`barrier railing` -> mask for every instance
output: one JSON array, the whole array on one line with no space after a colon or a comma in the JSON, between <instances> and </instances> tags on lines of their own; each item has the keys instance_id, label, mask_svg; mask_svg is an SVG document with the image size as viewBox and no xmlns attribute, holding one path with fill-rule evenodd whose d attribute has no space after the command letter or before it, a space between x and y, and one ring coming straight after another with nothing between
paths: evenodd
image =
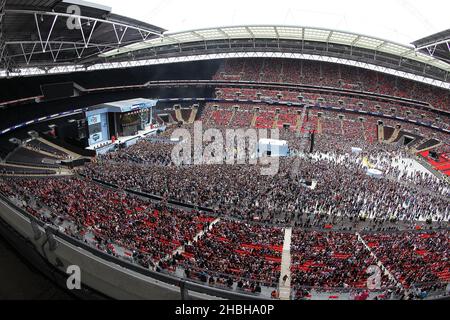
<instances>
[{"instance_id":1,"label":"barrier railing","mask_svg":"<svg viewBox=\"0 0 450 320\"><path fill-rule=\"evenodd\" d=\"M45 223L14 204L8 197L0 193L0 200L4 202L10 208L30 221L30 223L34 223L44 230L50 229L52 235L72 245L92 254L97 257L105 261L110 262L153 279L178 287L183 290L189 290L195 292L227 299L239 299L252 300L256 299L260 300L264 298L237 292L232 292L218 288L205 286L173 275L161 273L144 268L136 264L123 260L101 251L81 241L67 235L54 226ZM185 296L185 292L180 292L182 296Z\"/></svg>"}]
</instances>

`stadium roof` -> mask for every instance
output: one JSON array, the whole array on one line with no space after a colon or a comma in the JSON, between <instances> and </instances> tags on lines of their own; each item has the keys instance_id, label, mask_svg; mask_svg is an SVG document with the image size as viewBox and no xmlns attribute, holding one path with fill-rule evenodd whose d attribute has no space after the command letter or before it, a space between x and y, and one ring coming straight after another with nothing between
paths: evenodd
<instances>
[{"instance_id":1,"label":"stadium roof","mask_svg":"<svg viewBox=\"0 0 450 320\"><path fill-rule=\"evenodd\" d=\"M416 41L412 43L418 51L447 63L450 63L450 29L446 30L421 39Z\"/></svg>"},{"instance_id":2,"label":"stadium roof","mask_svg":"<svg viewBox=\"0 0 450 320\"><path fill-rule=\"evenodd\" d=\"M376 52L385 53L407 59L413 60L450 72L450 64L430 56L417 52L413 46L399 44L388 40L343 31L297 26L282 26L261 25L257 26L237 26L210 28L186 31L173 33L169 32L164 34L163 38L153 39L133 44L101 54L100 56L106 57L129 52L169 45L177 45L191 42L220 40L241 39L272 39L279 40L281 39L303 41L311 41L340 44L358 48L362 48L372 50Z\"/></svg>"},{"instance_id":3,"label":"stadium roof","mask_svg":"<svg viewBox=\"0 0 450 320\"><path fill-rule=\"evenodd\" d=\"M2 24L2 32L4 41L0 53L4 52L0 66L0 76L20 76L132 67L152 64L238 57L274 57L319 60L362 67L450 89L450 63L439 58L419 51L412 45L405 45L381 38L334 29L288 25L244 25L206 28L176 32L168 32L161 28L112 13L109 7L76 0L6 0ZM81 10L75 13L69 10L72 4L76 4Z\"/></svg>"},{"instance_id":4,"label":"stadium roof","mask_svg":"<svg viewBox=\"0 0 450 320\"><path fill-rule=\"evenodd\" d=\"M112 7L114 12L163 26L170 31L180 31L228 25L296 25L311 26L334 30L346 30L390 40L399 43L409 44L416 40L449 28L448 15L450 7L450 2L439 0L418 1L414 0L381 0L373 1L347 0L343 1L327 0L302 1L294 0L260 1L256 3L252 1L233 0L221 1L199 0L190 1L180 0L151 1L145 0L133 0L133 6L122 0L92 0Z\"/></svg>"},{"instance_id":5,"label":"stadium roof","mask_svg":"<svg viewBox=\"0 0 450 320\"><path fill-rule=\"evenodd\" d=\"M1 8L1 49L2 67L11 70L26 67L38 67L43 68L66 64L83 64L86 58L96 56L101 52L154 37L159 37L164 29L132 19L111 13L111 8L78 0L65 1L61 0L0 0L3 4Z\"/></svg>"},{"instance_id":6,"label":"stadium roof","mask_svg":"<svg viewBox=\"0 0 450 320\"><path fill-rule=\"evenodd\" d=\"M167 32L160 38L143 41L99 54L109 61L124 61L131 58L136 60L149 59L172 59L176 57L197 57L203 55L209 55L218 59L223 58L240 57L232 54L242 54L249 57L254 56L294 58L318 60L358 66L440 86L446 88L450 88L450 64L446 62L417 51L414 46L396 43L388 40L350 32L311 27L280 25L246 25L240 26L217 27L176 32Z\"/></svg>"}]
</instances>

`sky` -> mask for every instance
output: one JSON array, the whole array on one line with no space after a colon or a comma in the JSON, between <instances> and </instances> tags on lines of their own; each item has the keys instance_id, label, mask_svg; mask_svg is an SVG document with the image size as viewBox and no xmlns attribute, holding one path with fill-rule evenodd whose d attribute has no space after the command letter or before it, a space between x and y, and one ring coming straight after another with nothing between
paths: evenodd
<instances>
[{"instance_id":1,"label":"sky","mask_svg":"<svg viewBox=\"0 0 450 320\"><path fill-rule=\"evenodd\" d=\"M381 38L400 43L407 44L424 37L450 28L450 20L448 16L450 9L450 1L442 0L331 0L276 0L270 1L262 0L127 0L89 0L92 2L112 7L112 12L147 22L171 31L179 31L210 27L237 25L271 24L319 27L358 33Z\"/></svg>"}]
</instances>

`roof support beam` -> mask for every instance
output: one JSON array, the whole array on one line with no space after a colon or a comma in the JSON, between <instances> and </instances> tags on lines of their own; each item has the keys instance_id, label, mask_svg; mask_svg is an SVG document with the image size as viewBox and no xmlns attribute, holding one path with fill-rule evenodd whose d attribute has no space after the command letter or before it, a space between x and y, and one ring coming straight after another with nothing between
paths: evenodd
<instances>
[{"instance_id":1,"label":"roof support beam","mask_svg":"<svg viewBox=\"0 0 450 320\"><path fill-rule=\"evenodd\" d=\"M330 40L333 34L333 33L332 29L329 33L328 37L327 38L327 42L328 44Z\"/></svg>"},{"instance_id":2,"label":"roof support beam","mask_svg":"<svg viewBox=\"0 0 450 320\"><path fill-rule=\"evenodd\" d=\"M2 22L3 18L5 14L5 10L6 0L0 0L0 25Z\"/></svg>"},{"instance_id":3,"label":"roof support beam","mask_svg":"<svg viewBox=\"0 0 450 320\"><path fill-rule=\"evenodd\" d=\"M121 28L120 26L119 31L123 33L121 34L119 38L119 33L117 31L116 25L113 25L113 29L115 33L117 40L117 45L120 45L122 43L124 36L128 29L126 26L124 30L122 26Z\"/></svg>"},{"instance_id":4,"label":"roof support beam","mask_svg":"<svg viewBox=\"0 0 450 320\"><path fill-rule=\"evenodd\" d=\"M27 54L26 54L22 43L20 44L25 60L25 61L28 66L30 62L33 54L36 47L37 43L34 43L31 53L30 53L28 58L27 59Z\"/></svg>"},{"instance_id":5,"label":"roof support beam","mask_svg":"<svg viewBox=\"0 0 450 320\"><path fill-rule=\"evenodd\" d=\"M230 39L229 33L228 35L225 31L224 32L222 28L217 28L216 30L220 33L225 36L226 39Z\"/></svg>"},{"instance_id":6,"label":"roof support beam","mask_svg":"<svg viewBox=\"0 0 450 320\"><path fill-rule=\"evenodd\" d=\"M21 55L12 55L9 57L14 58L18 56L23 56L26 64L29 65L33 57L37 55L50 54L52 58L53 62L56 62L58 57L61 52L67 52L74 51L76 55L79 59L83 57L83 54L86 49L83 43L75 42L53 41L49 41L47 46L48 50L44 51L40 51L35 49L41 45L39 41L27 41L23 42L8 42L7 45L15 45L20 47ZM98 52L102 52L113 48L113 46L106 46L102 44L95 44L91 43L87 48L95 48ZM24 45L32 45L31 51L26 52Z\"/></svg>"},{"instance_id":7,"label":"roof support beam","mask_svg":"<svg viewBox=\"0 0 450 320\"><path fill-rule=\"evenodd\" d=\"M429 59L427 55L420 53L414 54L414 47L390 42L386 40L350 33L345 33L337 39L333 30L319 29L324 37L316 38L313 31L310 35L310 31L318 30L305 27L288 27L288 34L280 32L287 26L265 26L267 33L267 39L257 39L258 43L263 43L260 49L245 48L246 51L270 51L269 46L263 47L266 41L278 40L278 47L290 53L314 54L359 61L414 73L422 75L421 67L428 65L446 72L450 71L450 65L433 58ZM133 52L138 52L137 56L141 59L147 59L172 58L173 53L166 53L164 49L174 45L183 53L183 57L202 54L219 54L231 52L240 52L239 44L253 40L253 46L256 46L255 36L260 35L259 29L249 26L239 26L233 27L236 31L229 35L226 27L218 28L195 30L173 33L166 33L163 38L139 42L141 38L138 33L136 42L126 46L117 47L128 36L126 26L124 32L119 32L119 24L110 23L113 29L110 33L115 33L116 37L108 44L112 49L103 53L99 58L109 58L108 61L115 62L118 58L129 59L126 54ZM79 48L80 43L89 48L91 40L97 38L94 30L88 30L85 21L82 30L81 40L71 46L72 50L76 50L78 57L85 52ZM55 44L50 40L55 37L41 34L40 42L44 52L50 43L54 53L59 44ZM391 56L400 59L404 56L416 63L398 69L398 60L382 59ZM317 53L311 48L305 48L306 41L314 42L319 47L324 49L323 53ZM338 48L326 54L327 44L339 43L339 45L345 46L345 50ZM204 46L191 46L185 45L200 41L199 39L203 40ZM209 46L209 43L218 41L223 47ZM432 75L440 80L444 79L444 74L439 75ZM89 64L99 63L104 60L95 61L90 59ZM44 24L37 22L40 33ZM77 16L78 22L83 22L81 16ZM39 13L35 11L34 16L36 21ZM95 19L89 18L90 22L95 25ZM50 20L47 20L45 25L50 26ZM65 50L66 46L62 45L61 52ZM234 49L233 45L234 41L238 44ZM361 53L357 48L365 49ZM94 50L85 50L90 54ZM56 13L51 13L54 19ZM92 29L98 29L98 24ZM86 34L90 31L89 38ZM156 57L154 52L159 52ZM73 15L65 15L73 18ZM301 40L301 49L299 40Z\"/></svg>"},{"instance_id":8,"label":"roof support beam","mask_svg":"<svg viewBox=\"0 0 450 320\"><path fill-rule=\"evenodd\" d=\"M143 31L139 29L138 32L139 32L141 36L143 41L147 40L147 39L150 35L152 33L147 32L143 32Z\"/></svg>"},{"instance_id":9,"label":"roof support beam","mask_svg":"<svg viewBox=\"0 0 450 320\"><path fill-rule=\"evenodd\" d=\"M0 0L0 63L1 65L6 48L6 46L3 37L3 27L2 29L3 24L1 23L5 12L4 7L5 9L6 0Z\"/></svg>"},{"instance_id":10,"label":"roof support beam","mask_svg":"<svg viewBox=\"0 0 450 320\"><path fill-rule=\"evenodd\" d=\"M275 26L274 25L274 30L277 38L279 41L280 38L278 30L279 29Z\"/></svg>"},{"instance_id":11,"label":"roof support beam","mask_svg":"<svg viewBox=\"0 0 450 320\"><path fill-rule=\"evenodd\" d=\"M55 24L58 17L59 16L55 16L54 18L49 32L45 43L44 50L44 52L46 48L50 39L50 37L53 31L54 27Z\"/></svg>"},{"instance_id":12,"label":"roof support beam","mask_svg":"<svg viewBox=\"0 0 450 320\"><path fill-rule=\"evenodd\" d=\"M302 36L302 45L301 49L303 52L304 48L305 34L305 28L301 28L302 32L301 30Z\"/></svg>"},{"instance_id":13,"label":"roof support beam","mask_svg":"<svg viewBox=\"0 0 450 320\"><path fill-rule=\"evenodd\" d=\"M7 41L5 42L7 45L11 45L30 44L40 44L40 41ZM47 43L54 45L55 44L71 44L69 45L75 44L80 45L84 45L84 43L83 42L69 41L61 41L51 40ZM116 43L110 43L106 44L102 43L91 43L93 42L89 43L89 47L92 46L98 46L110 48L114 48L115 44Z\"/></svg>"},{"instance_id":14,"label":"roof support beam","mask_svg":"<svg viewBox=\"0 0 450 320\"><path fill-rule=\"evenodd\" d=\"M94 32L97 22L98 21L94 21L94 23L92 27L91 31L86 44L85 43L86 47L89 45L89 44L91 40L93 32Z\"/></svg>"},{"instance_id":15,"label":"roof support beam","mask_svg":"<svg viewBox=\"0 0 450 320\"><path fill-rule=\"evenodd\" d=\"M247 25L245 28L248 33L250 34L251 38L255 39L255 36L251 30Z\"/></svg>"},{"instance_id":16,"label":"roof support beam","mask_svg":"<svg viewBox=\"0 0 450 320\"><path fill-rule=\"evenodd\" d=\"M437 45L436 45L432 47L427 47L426 50L428 51L429 55L433 57L436 49L437 47Z\"/></svg>"},{"instance_id":17,"label":"roof support beam","mask_svg":"<svg viewBox=\"0 0 450 320\"><path fill-rule=\"evenodd\" d=\"M358 67L388 74L395 75L404 78L428 84L447 89L450 89L450 83L431 79L421 75L417 75L396 70L390 67L386 67L378 65L374 65L367 62L351 60L344 58L329 57L316 55L297 53L267 52L254 52L251 57L261 57L265 58L269 57L298 59L320 61L325 61ZM231 53L210 54L178 57L164 57L142 61L142 65L149 65L165 63L174 63L183 61L195 61L221 58L242 58L249 57L249 52L229 52ZM117 63L111 62L112 63L98 64L88 67L88 70L106 69L117 68L122 68Z\"/></svg>"},{"instance_id":18,"label":"roof support beam","mask_svg":"<svg viewBox=\"0 0 450 320\"><path fill-rule=\"evenodd\" d=\"M6 46L2 40L0 40L0 61L2 60L5 54L6 48Z\"/></svg>"},{"instance_id":19,"label":"roof support beam","mask_svg":"<svg viewBox=\"0 0 450 320\"><path fill-rule=\"evenodd\" d=\"M140 30L144 33L148 33L153 34L157 36L162 36L162 33L149 29L126 24L114 21L101 19L85 16L65 13L53 12L38 11L24 10L5 10L6 13L23 14L28 14L38 16L36 15L47 16L56 16L66 18L74 18L80 21L86 21L93 22L97 21L104 24L108 24L120 27L132 29L137 31Z\"/></svg>"},{"instance_id":20,"label":"roof support beam","mask_svg":"<svg viewBox=\"0 0 450 320\"><path fill-rule=\"evenodd\" d=\"M351 43L352 48L354 46L355 46L356 43L360 40L361 36L359 34Z\"/></svg>"},{"instance_id":21,"label":"roof support beam","mask_svg":"<svg viewBox=\"0 0 450 320\"><path fill-rule=\"evenodd\" d=\"M375 50L377 51L383 47L387 44L387 41L383 41L380 45L377 46Z\"/></svg>"},{"instance_id":22,"label":"roof support beam","mask_svg":"<svg viewBox=\"0 0 450 320\"><path fill-rule=\"evenodd\" d=\"M51 46L51 44L49 44L50 54L51 52L52 57L54 62L56 62L60 52L63 44L61 43L59 46L58 50L57 50L55 55Z\"/></svg>"},{"instance_id":23,"label":"roof support beam","mask_svg":"<svg viewBox=\"0 0 450 320\"><path fill-rule=\"evenodd\" d=\"M448 46L450 42L450 38L448 39L447 39L439 41L432 43L416 48L416 52L417 51L430 48L431 47L435 47L441 44L447 43Z\"/></svg>"},{"instance_id":24,"label":"roof support beam","mask_svg":"<svg viewBox=\"0 0 450 320\"><path fill-rule=\"evenodd\" d=\"M274 30L276 35L278 48L280 48L280 38L278 30L276 26L274 26Z\"/></svg>"},{"instance_id":25,"label":"roof support beam","mask_svg":"<svg viewBox=\"0 0 450 320\"><path fill-rule=\"evenodd\" d=\"M351 33L344 33L345 37L341 37L335 41L334 35L337 31L317 28L310 30L313 31L319 29L325 36L323 40L319 40L313 36L310 37L308 32L309 28L305 27L295 27L289 26L290 32L298 37L298 41L301 41L301 51L305 50L305 41L318 42L324 44L336 44L348 46L350 56L357 58L362 58L361 53L356 51L356 48L361 48L370 51L377 60L385 55L391 55L401 57L398 52L403 53L413 49L411 46L394 43L387 40ZM209 41L227 40L229 49L233 49L231 43L233 40L237 42L243 40L247 41L254 38L258 34L252 26L242 26L232 27L238 30L230 38L224 31L226 27L222 28L204 29L185 31L174 33L169 33L171 36L180 38L182 43L190 43L196 41L196 37L192 37L192 32L205 31L203 35L209 43ZM279 34L280 28L288 28L283 26L272 25L264 27L274 32L267 34L267 38L271 40L278 40L278 47L282 46L281 40L294 41L288 34L285 39L283 34ZM450 63L447 67L435 59L428 61L424 61L423 56L414 56L409 53L408 57L422 64L424 63L446 71L450 71ZM157 41L151 40L145 43L145 47L160 47L166 45ZM123 53L144 49L143 47L134 47L131 45L124 48ZM113 50L102 55L103 57L116 56L121 53ZM223 37L218 36L218 33L222 33ZM335 55L339 55L339 52L334 52ZM252 45L256 46L254 40ZM245 34L249 35L246 38ZM205 48L209 47L205 45ZM325 48L329 48L324 45ZM299 50L300 48L294 49ZM380 52L375 51L380 50Z\"/></svg>"},{"instance_id":26,"label":"roof support beam","mask_svg":"<svg viewBox=\"0 0 450 320\"><path fill-rule=\"evenodd\" d=\"M197 37L201 39L203 41L207 40L204 38L206 37L204 37L198 33L194 31L193 31L190 33Z\"/></svg>"},{"instance_id":27,"label":"roof support beam","mask_svg":"<svg viewBox=\"0 0 450 320\"><path fill-rule=\"evenodd\" d=\"M6 0L0 0L0 73L4 75L9 75L9 73L15 71L14 67L16 62L10 58L9 53L7 47L4 29L4 18L6 14L5 5L6 7Z\"/></svg>"},{"instance_id":28,"label":"roof support beam","mask_svg":"<svg viewBox=\"0 0 450 320\"><path fill-rule=\"evenodd\" d=\"M398 56L403 57L404 57L415 52L415 50L413 49L409 49L411 50L407 50L403 52Z\"/></svg>"},{"instance_id":29,"label":"roof support beam","mask_svg":"<svg viewBox=\"0 0 450 320\"><path fill-rule=\"evenodd\" d=\"M5 10L5 4L7 0L0 0L0 16L1 20L0 27L0 51L1 55L0 66L0 72L6 68L5 63L7 58L9 65L14 62L14 57L20 57L20 64L24 56L26 65L31 65L35 54L47 53L52 56L48 59L48 63L55 62L58 58L59 53L70 50L64 44L71 41L52 41L61 25L66 19L70 19L76 22L76 29L80 29L81 34L78 39L72 42L69 47L73 50L77 51L76 57L81 58L85 55L85 49L98 46L114 49L121 45L126 38L127 44L129 44L147 40L149 36L154 35L161 37L163 32L151 28L132 25L122 22L66 13L29 10ZM7 46L13 45L11 42L7 42L1 30L9 16L12 16L11 21L15 17L27 16L34 20L37 42L41 50L32 43L34 47L31 53L26 51L28 48L25 41L14 41L19 46L18 51L11 50L7 51ZM91 46L91 41L96 38L95 32L101 23L102 26L112 26L117 40L112 47L110 43L102 44L97 43ZM84 44L84 49L80 49L78 42ZM133 37L128 36L133 29ZM21 51L21 55L16 53ZM92 25L91 29L88 28Z\"/></svg>"},{"instance_id":30,"label":"roof support beam","mask_svg":"<svg viewBox=\"0 0 450 320\"><path fill-rule=\"evenodd\" d=\"M34 13L34 16L37 29L39 38L43 52L45 52L45 48L43 43L42 36L41 34L38 20L37 15L38 14Z\"/></svg>"}]
</instances>

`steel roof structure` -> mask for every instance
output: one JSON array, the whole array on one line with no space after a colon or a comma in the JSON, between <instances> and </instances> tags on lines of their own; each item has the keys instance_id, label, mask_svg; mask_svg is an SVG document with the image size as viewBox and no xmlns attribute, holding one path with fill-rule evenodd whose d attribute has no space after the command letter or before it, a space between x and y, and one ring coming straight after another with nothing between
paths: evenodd
<instances>
[{"instance_id":1,"label":"steel roof structure","mask_svg":"<svg viewBox=\"0 0 450 320\"><path fill-rule=\"evenodd\" d=\"M78 64L87 65L86 58L95 57L100 53L134 43L161 36L164 29L125 17L113 14L110 8L93 4L78 0L63 1L59 0L1 0L1 12L1 68L13 74L22 68L40 68L44 70L57 66Z\"/></svg>"},{"instance_id":2,"label":"steel roof structure","mask_svg":"<svg viewBox=\"0 0 450 320\"><path fill-rule=\"evenodd\" d=\"M405 58L420 62L450 72L450 64L422 54L418 54L413 46L403 45L386 40L358 34L341 31L325 29L296 26L235 26L206 29L193 30L174 33L165 33L163 37L158 39L153 39L130 45L101 54L106 57L128 52L157 47L190 43L201 41L205 42L217 40L248 39L265 39L286 40L309 41L321 42L346 45L356 48L362 48Z\"/></svg>"},{"instance_id":3,"label":"steel roof structure","mask_svg":"<svg viewBox=\"0 0 450 320\"><path fill-rule=\"evenodd\" d=\"M227 41L236 41L245 39L254 40L264 39L269 40L279 41L281 46L283 41L295 41L304 46L305 44L320 43L327 44L329 50L331 45L340 45L351 49L356 52L359 49L372 54L371 58L376 62L377 60L381 61L385 58L393 58L397 60L399 66L406 65L410 62L419 66L432 68L443 71L447 76L450 71L450 64L425 54L416 51L414 46L400 44L387 40L359 34L342 31L308 27L296 26L255 25L257 26L235 26L193 30L172 33L167 31L162 38L147 40L103 53L99 56L106 57L111 57L126 53L172 46L177 46L181 49L189 44L199 43L203 43L206 50L209 43L214 47L214 42Z\"/></svg>"},{"instance_id":4,"label":"steel roof structure","mask_svg":"<svg viewBox=\"0 0 450 320\"><path fill-rule=\"evenodd\" d=\"M446 30L421 39L416 41L412 43L416 48L416 50L447 63L450 63L450 29Z\"/></svg>"},{"instance_id":5,"label":"steel roof structure","mask_svg":"<svg viewBox=\"0 0 450 320\"><path fill-rule=\"evenodd\" d=\"M251 57L268 57L315 60L350 65L386 73L448 89L450 89L450 63L425 53L414 46L396 43L388 40L350 32L310 27L281 25L252 25L217 27L177 32L168 32L163 29L124 17L113 15L106 7L84 4L81 14L66 13L69 5L80 0L0 0L7 3L3 16L4 26L3 46L6 52L2 58L3 70L0 69L0 76L21 76L133 67L156 64L203 60ZM24 2L42 7L43 12L17 5ZM82 26L78 29L72 30L66 27L69 20ZM10 68L8 64L14 64L16 68Z\"/></svg>"}]
</instances>

